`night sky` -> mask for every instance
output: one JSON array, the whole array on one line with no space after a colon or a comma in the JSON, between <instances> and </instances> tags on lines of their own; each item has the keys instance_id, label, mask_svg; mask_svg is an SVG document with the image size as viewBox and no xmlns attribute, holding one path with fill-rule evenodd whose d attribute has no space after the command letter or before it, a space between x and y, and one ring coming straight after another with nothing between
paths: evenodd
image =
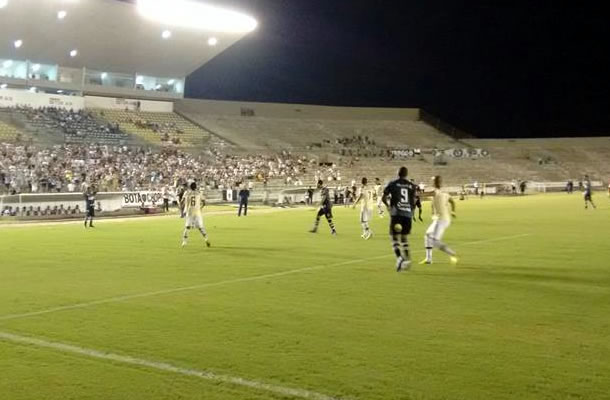
<instances>
[{"instance_id":1,"label":"night sky","mask_svg":"<svg viewBox=\"0 0 610 400\"><path fill-rule=\"evenodd\" d=\"M349 0L228 0L215 2L243 10L256 17L260 24L259 29L191 75L187 84L187 97L229 100L363 106L421 107L473 135L483 137L610 136L610 16L601 9L574 4L566 8L556 1L503 1L469 2Z\"/></svg>"}]
</instances>

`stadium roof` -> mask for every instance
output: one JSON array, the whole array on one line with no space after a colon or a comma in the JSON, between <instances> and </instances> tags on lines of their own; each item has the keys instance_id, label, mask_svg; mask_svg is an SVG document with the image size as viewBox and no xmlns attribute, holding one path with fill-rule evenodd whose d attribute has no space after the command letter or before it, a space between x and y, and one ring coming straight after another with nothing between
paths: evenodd
<instances>
[{"instance_id":1,"label":"stadium roof","mask_svg":"<svg viewBox=\"0 0 610 400\"><path fill-rule=\"evenodd\" d=\"M186 76L222 52L255 28L257 23L253 18L236 12L213 7L191 0L135 0L131 1L103 0L0 0L0 58L31 61L77 68L85 67L98 70L133 74L137 73L155 76L178 77ZM76 56L69 55L72 50L77 50Z\"/></svg>"}]
</instances>

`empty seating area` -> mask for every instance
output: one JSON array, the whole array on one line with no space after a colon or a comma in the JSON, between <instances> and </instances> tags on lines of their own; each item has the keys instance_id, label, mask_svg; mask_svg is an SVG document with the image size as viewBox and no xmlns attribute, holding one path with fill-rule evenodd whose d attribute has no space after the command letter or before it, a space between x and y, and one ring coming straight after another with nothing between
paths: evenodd
<instances>
[{"instance_id":1,"label":"empty seating area","mask_svg":"<svg viewBox=\"0 0 610 400\"><path fill-rule=\"evenodd\" d=\"M196 147L204 144L209 137L209 133L175 113L164 113L136 111L112 110L101 110L99 109L94 112L100 117L119 125L121 129L144 140L148 143L162 145L171 145L181 147Z\"/></svg>"},{"instance_id":2,"label":"empty seating area","mask_svg":"<svg viewBox=\"0 0 610 400\"><path fill-rule=\"evenodd\" d=\"M0 120L0 142L13 142L21 140L25 137L22 131L13 126Z\"/></svg>"},{"instance_id":3,"label":"empty seating area","mask_svg":"<svg viewBox=\"0 0 610 400\"><path fill-rule=\"evenodd\" d=\"M242 117L202 115L184 113L189 117L223 138L243 148L263 151L270 148L279 149L288 149L298 151L321 150L326 152L339 153L345 146L339 143L343 139L356 136L367 137L375 142L375 146L380 149L411 147L424 147L449 146L454 141L447 136L440 133L432 127L420 121L398 120L326 120L282 118Z\"/></svg>"}]
</instances>

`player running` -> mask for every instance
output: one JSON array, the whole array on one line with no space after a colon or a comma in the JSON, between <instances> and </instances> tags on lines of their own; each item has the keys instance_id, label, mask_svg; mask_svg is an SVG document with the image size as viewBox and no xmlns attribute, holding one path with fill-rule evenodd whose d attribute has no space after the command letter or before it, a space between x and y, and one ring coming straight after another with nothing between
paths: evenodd
<instances>
[{"instance_id":1,"label":"player running","mask_svg":"<svg viewBox=\"0 0 610 400\"><path fill-rule=\"evenodd\" d=\"M590 203L593 208L596 209L596 207L592 200L592 187L591 182L588 175L585 175L584 192L585 209L588 209L588 203Z\"/></svg>"},{"instance_id":2,"label":"player running","mask_svg":"<svg viewBox=\"0 0 610 400\"><path fill-rule=\"evenodd\" d=\"M375 178L374 193L374 200L378 201L377 202L377 205L378 211L380 218L383 218L384 214L384 209L382 199L383 194L383 190L381 182L379 178Z\"/></svg>"},{"instance_id":3,"label":"player running","mask_svg":"<svg viewBox=\"0 0 610 400\"><path fill-rule=\"evenodd\" d=\"M182 201L182 208L184 211L186 221L185 222L185 228L183 234L182 246L187 245L188 235L188 231L192 228L197 228L205 240L206 247L210 247L211 245L204 227L201 209L205 206L205 201L201 193L197 189L197 185L194 181L190 185L190 190L188 190L183 194Z\"/></svg>"},{"instance_id":4,"label":"player running","mask_svg":"<svg viewBox=\"0 0 610 400\"><path fill-rule=\"evenodd\" d=\"M456 264L458 260L455 252L444 243L441 240L444 233L451 223L451 218L455 216L455 203L449 194L443 192L441 189L442 180L440 176L435 176L433 179L435 188L432 203L432 223L427 230L425 236L425 240L426 258L419 263L422 264L432 264L432 252L433 248L437 248L446 253L450 256L450 260L452 264ZM451 206L451 212L448 210Z\"/></svg>"},{"instance_id":5,"label":"player running","mask_svg":"<svg viewBox=\"0 0 610 400\"><path fill-rule=\"evenodd\" d=\"M397 259L396 264L396 270L399 272L410 268L411 263L408 246L408 240L407 236L411 230L413 209L415 201L415 185L407 180L408 171L406 167L400 167L398 174L399 178L389 183L383 192L382 201L389 210L391 218L390 225L390 233L393 249Z\"/></svg>"},{"instance_id":6,"label":"player running","mask_svg":"<svg viewBox=\"0 0 610 400\"><path fill-rule=\"evenodd\" d=\"M321 191L321 200L320 207L315 220L313 228L309 231L312 233L317 233L317 232L321 217L323 215L325 216L328 222L332 236L337 234L333 221L332 208L332 204L328 187L325 187L322 180L317 181L317 189Z\"/></svg>"},{"instance_id":7,"label":"player running","mask_svg":"<svg viewBox=\"0 0 610 400\"><path fill-rule=\"evenodd\" d=\"M363 230L361 237L366 240L367 240L372 236L372 232L370 228L369 224L372 214L372 202L374 191L367 185L368 181L366 177L362 178L362 185L357 196L352 208L355 208L358 203L361 203L360 222L362 226Z\"/></svg>"}]
</instances>

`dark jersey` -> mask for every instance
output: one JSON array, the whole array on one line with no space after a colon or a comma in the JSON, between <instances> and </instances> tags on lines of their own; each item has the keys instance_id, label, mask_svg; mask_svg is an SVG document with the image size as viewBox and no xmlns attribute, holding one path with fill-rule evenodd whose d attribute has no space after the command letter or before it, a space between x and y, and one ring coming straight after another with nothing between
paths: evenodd
<instances>
[{"instance_id":1,"label":"dark jersey","mask_svg":"<svg viewBox=\"0 0 610 400\"><path fill-rule=\"evenodd\" d=\"M415 196L416 188L414 184L404 179L398 179L389 183L384 190L384 196L389 197L390 199L390 215L393 216L411 217L415 202Z\"/></svg>"},{"instance_id":2,"label":"dark jersey","mask_svg":"<svg viewBox=\"0 0 610 400\"><path fill-rule=\"evenodd\" d=\"M586 195L591 195L591 188L592 188L590 180L586 180L584 186L584 190Z\"/></svg>"},{"instance_id":3,"label":"dark jersey","mask_svg":"<svg viewBox=\"0 0 610 400\"><path fill-rule=\"evenodd\" d=\"M414 206L421 209L422 207L421 198L419 192L416 192L414 198Z\"/></svg>"},{"instance_id":4,"label":"dark jersey","mask_svg":"<svg viewBox=\"0 0 610 400\"><path fill-rule=\"evenodd\" d=\"M250 191L247 189L244 189L240 190L238 195L239 195L241 201L243 202L247 202L250 194Z\"/></svg>"},{"instance_id":5,"label":"dark jersey","mask_svg":"<svg viewBox=\"0 0 610 400\"><path fill-rule=\"evenodd\" d=\"M332 204L330 194L328 187L323 187L321 190L321 200L320 207L328 209L332 208Z\"/></svg>"}]
</instances>

